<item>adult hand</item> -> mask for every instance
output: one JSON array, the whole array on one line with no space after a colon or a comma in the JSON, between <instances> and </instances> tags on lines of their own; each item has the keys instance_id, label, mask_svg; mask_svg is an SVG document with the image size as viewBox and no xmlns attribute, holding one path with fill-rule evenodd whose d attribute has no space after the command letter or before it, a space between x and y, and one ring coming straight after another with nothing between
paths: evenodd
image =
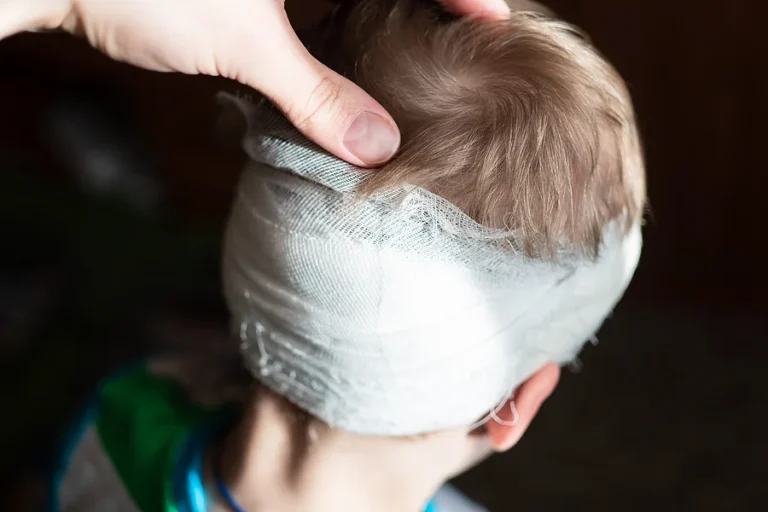
<instances>
[{"instance_id":1,"label":"adult hand","mask_svg":"<svg viewBox=\"0 0 768 512\"><path fill-rule=\"evenodd\" d=\"M17 20L4 28L0 25L0 37L15 29L62 28L71 33L84 36L92 45L112 58L151 70L213 75L234 79L261 92L278 106L295 126L311 139L338 157L360 166L373 166L389 160L398 149L400 137L395 123L381 106L356 85L335 73L314 59L300 42L289 22L282 0L36 0L0 0L0 18ZM460 14L503 16L509 11L505 0L442 0L447 9Z\"/></svg>"},{"instance_id":2,"label":"adult hand","mask_svg":"<svg viewBox=\"0 0 768 512\"><path fill-rule=\"evenodd\" d=\"M510 12L509 0L437 0L444 5L445 9L459 15L476 15L488 18L502 18L508 16Z\"/></svg>"}]
</instances>

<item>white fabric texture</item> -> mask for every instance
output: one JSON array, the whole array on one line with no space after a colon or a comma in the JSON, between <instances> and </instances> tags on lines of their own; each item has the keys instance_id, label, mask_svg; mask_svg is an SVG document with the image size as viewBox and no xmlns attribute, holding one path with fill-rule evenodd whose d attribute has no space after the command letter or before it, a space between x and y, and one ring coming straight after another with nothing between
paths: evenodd
<instances>
[{"instance_id":1,"label":"white fabric texture","mask_svg":"<svg viewBox=\"0 0 768 512\"><path fill-rule=\"evenodd\" d=\"M268 105L251 105L235 100L247 115L249 127L244 144L251 161L241 179L227 229L224 254L224 288L247 365L261 382L333 427L362 434L411 435L470 425L485 417L522 382L547 362L565 363L571 361L604 320L624 292L637 264L642 245L639 224L625 237L617 221L606 226L599 258L595 261L563 251L554 263L531 259L519 251L515 233L484 228L439 196L411 187L361 200L354 192L367 173L333 157L304 138Z\"/></svg>"}]
</instances>

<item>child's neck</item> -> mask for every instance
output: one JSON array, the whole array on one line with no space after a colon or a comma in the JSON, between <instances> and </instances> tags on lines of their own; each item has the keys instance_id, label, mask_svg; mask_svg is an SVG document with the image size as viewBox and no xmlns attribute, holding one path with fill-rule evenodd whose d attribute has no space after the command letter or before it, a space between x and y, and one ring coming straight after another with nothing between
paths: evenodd
<instances>
[{"instance_id":1,"label":"child's neck","mask_svg":"<svg viewBox=\"0 0 768 512\"><path fill-rule=\"evenodd\" d=\"M425 471L413 471L413 465L402 459L382 440L362 437L325 429L316 436L305 430L308 426L286 414L280 399L265 393L236 427L210 449L207 457L209 495L216 498L212 512L233 512L215 489L213 468L220 460L223 479L229 491L240 507L247 512L354 512L362 510L369 512L420 512L442 482L437 475L424 475Z\"/></svg>"}]
</instances>

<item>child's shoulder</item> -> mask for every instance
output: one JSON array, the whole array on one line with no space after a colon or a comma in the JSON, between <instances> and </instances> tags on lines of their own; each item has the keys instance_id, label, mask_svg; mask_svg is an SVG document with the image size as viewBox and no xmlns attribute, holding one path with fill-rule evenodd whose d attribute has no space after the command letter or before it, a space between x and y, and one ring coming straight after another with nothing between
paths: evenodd
<instances>
[{"instance_id":1,"label":"child's shoulder","mask_svg":"<svg viewBox=\"0 0 768 512\"><path fill-rule=\"evenodd\" d=\"M163 510L161 504L167 500L171 478L181 446L202 426L228 414L232 407L231 393L216 391L216 380L210 378L215 372L208 365L205 372L197 357L176 354L153 357L111 373L99 385L85 411L77 420L67 440L52 487L51 511L93 511L114 510L120 512Z\"/></svg>"}]
</instances>

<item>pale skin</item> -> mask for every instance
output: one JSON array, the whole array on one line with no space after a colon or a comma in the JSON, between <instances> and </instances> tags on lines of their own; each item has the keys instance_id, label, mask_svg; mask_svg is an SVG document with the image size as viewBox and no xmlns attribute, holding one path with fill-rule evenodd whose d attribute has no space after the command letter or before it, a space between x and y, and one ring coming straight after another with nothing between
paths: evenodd
<instances>
[{"instance_id":1,"label":"pale skin","mask_svg":"<svg viewBox=\"0 0 768 512\"><path fill-rule=\"evenodd\" d=\"M332 153L356 165L369 167L384 163L395 154L401 138L389 114L364 91L316 61L301 44L289 22L283 0L17 0L0 0L0 39L19 32L58 29L86 38L94 48L115 59L151 70L222 76L252 87L270 98L304 134ZM240 424L211 449L209 464L221 453L227 484L244 509L250 512L331 512L365 510L372 512L418 512L442 483L492 453L507 450L516 444L559 381L560 369L547 364L518 388L514 397L515 415L509 401L485 427L471 432L465 427L414 438L385 438L350 434L310 422L297 423L283 400L265 391L255 394ZM510 14L506 0L441 0L449 11L486 18L502 18ZM227 511L211 487L212 510Z\"/></svg>"},{"instance_id":2,"label":"pale skin","mask_svg":"<svg viewBox=\"0 0 768 512\"><path fill-rule=\"evenodd\" d=\"M222 461L223 474L228 487L240 506L248 512L342 512L364 510L372 512L420 512L442 484L493 454L511 449L521 438L542 405L555 389L560 377L559 366L547 364L516 389L514 398L501 407L495 417L473 432L467 427L432 433L413 438L363 436L329 428L317 421L297 420L292 408L283 399L263 390L255 394L240 423L208 451L209 474L207 488L214 501L211 512L231 512L218 495L212 482L211 469L218 460Z\"/></svg>"},{"instance_id":3,"label":"pale skin","mask_svg":"<svg viewBox=\"0 0 768 512\"><path fill-rule=\"evenodd\" d=\"M192 356L187 360L154 361L152 372L183 382L193 400L203 403L215 403L223 399L246 400L245 412L236 426L211 445L206 455L206 485L210 512L232 512L218 494L213 475L214 467L219 467L229 490L243 510L250 512L350 512L362 510L373 512L420 512L441 485L495 453L508 451L517 444L559 382L560 368L553 364L546 364L517 388L512 399L500 405L494 417L478 428L463 427L411 437L386 437L355 434L332 428L303 414L279 396L258 387L255 392L241 389L232 394L218 385L218 398L209 394L210 382L226 382L226 375L215 376L217 370L224 370L226 365L209 370L202 370L208 362ZM226 344L228 340L220 338L219 344Z\"/></svg>"},{"instance_id":4,"label":"pale skin","mask_svg":"<svg viewBox=\"0 0 768 512\"><path fill-rule=\"evenodd\" d=\"M399 147L400 137L396 124L384 109L361 89L315 60L303 46L289 22L284 0L61 0L0 0L0 39L21 31L60 29L86 38L92 46L112 58L151 70L224 76L260 91L282 109L293 124L311 139L335 155L356 165L367 167L379 165L390 159ZM440 0L449 11L489 18L505 17L510 12L505 0Z\"/></svg>"}]
</instances>

